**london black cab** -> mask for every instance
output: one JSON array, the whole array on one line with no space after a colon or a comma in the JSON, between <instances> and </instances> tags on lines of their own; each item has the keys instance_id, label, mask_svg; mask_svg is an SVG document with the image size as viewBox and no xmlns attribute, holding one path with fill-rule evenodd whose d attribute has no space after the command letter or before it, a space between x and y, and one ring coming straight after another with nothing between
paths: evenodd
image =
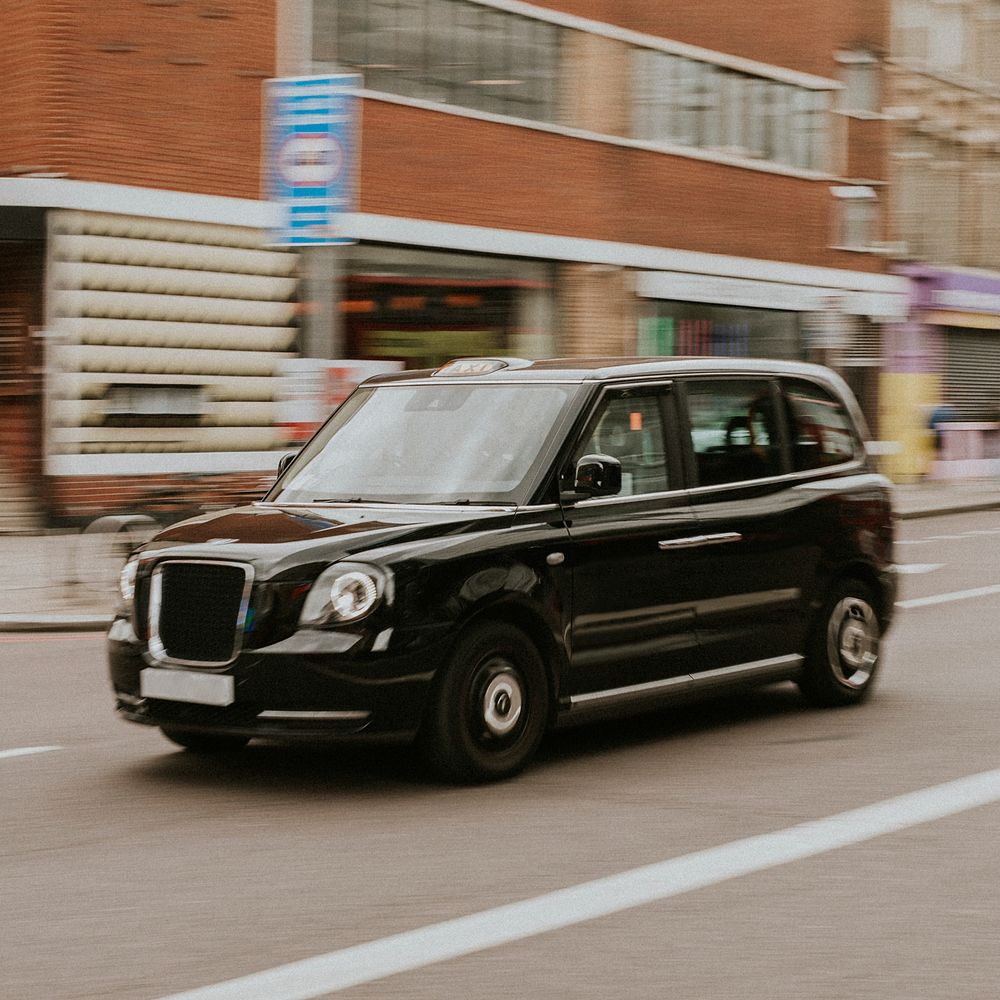
<instances>
[{"instance_id":1,"label":"london black cab","mask_svg":"<svg viewBox=\"0 0 1000 1000\"><path fill-rule=\"evenodd\" d=\"M121 603L109 634L110 671L120 716L158 728L175 743L200 752L235 749L254 739L415 739L436 771L453 780L499 779L524 767L552 725L734 687L792 680L811 703L843 706L866 698L879 671L881 638L890 622L895 590L890 486L866 457L859 409L841 379L823 367L743 358L532 360L464 359L434 370L373 378L359 387L283 470L266 498L250 506L201 516L167 528L131 556L121 574Z\"/></svg>"}]
</instances>

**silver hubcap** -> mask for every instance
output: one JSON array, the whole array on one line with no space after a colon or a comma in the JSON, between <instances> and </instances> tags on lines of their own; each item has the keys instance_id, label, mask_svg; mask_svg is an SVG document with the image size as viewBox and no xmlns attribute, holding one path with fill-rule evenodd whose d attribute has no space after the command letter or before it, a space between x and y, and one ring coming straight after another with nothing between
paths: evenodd
<instances>
[{"instance_id":1,"label":"silver hubcap","mask_svg":"<svg viewBox=\"0 0 1000 1000\"><path fill-rule=\"evenodd\" d=\"M857 598L845 598L836 605L830 619L828 634L828 647L831 663L838 668L838 680L852 688L861 688L870 680L878 659L879 627L873 608L864 600Z\"/></svg>"},{"instance_id":2,"label":"silver hubcap","mask_svg":"<svg viewBox=\"0 0 1000 1000\"><path fill-rule=\"evenodd\" d=\"M505 736L514 729L522 712L523 700L523 691L519 680L515 674L507 672L501 672L492 677L485 689L482 702L483 719L490 734L494 736Z\"/></svg>"}]
</instances>

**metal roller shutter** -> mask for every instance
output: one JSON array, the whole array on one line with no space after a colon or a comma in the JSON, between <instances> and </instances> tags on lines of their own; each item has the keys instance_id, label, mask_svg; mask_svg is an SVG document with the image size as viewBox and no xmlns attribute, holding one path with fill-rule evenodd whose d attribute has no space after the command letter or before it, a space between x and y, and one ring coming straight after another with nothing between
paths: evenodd
<instances>
[{"instance_id":1,"label":"metal roller shutter","mask_svg":"<svg viewBox=\"0 0 1000 1000\"><path fill-rule=\"evenodd\" d=\"M964 420L1000 420L1000 331L947 328L945 340L945 366L943 388L944 396L958 411Z\"/></svg>"}]
</instances>

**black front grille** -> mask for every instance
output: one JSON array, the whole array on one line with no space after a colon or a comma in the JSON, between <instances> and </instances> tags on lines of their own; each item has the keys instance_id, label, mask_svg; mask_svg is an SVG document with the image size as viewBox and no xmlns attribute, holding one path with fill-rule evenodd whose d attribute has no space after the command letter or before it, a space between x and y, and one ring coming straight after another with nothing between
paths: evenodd
<instances>
[{"instance_id":1,"label":"black front grille","mask_svg":"<svg viewBox=\"0 0 1000 1000\"><path fill-rule=\"evenodd\" d=\"M243 566L222 563L169 561L162 564L158 570L160 594L158 620L154 623L164 655L174 660L220 664L230 661L238 651L242 626L241 612L248 575Z\"/></svg>"}]
</instances>

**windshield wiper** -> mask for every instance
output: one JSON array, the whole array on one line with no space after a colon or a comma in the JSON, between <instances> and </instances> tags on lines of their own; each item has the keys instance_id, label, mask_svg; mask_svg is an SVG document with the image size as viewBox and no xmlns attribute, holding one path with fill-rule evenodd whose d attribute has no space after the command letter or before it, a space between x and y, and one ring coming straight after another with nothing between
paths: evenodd
<instances>
[{"instance_id":1,"label":"windshield wiper","mask_svg":"<svg viewBox=\"0 0 1000 1000\"><path fill-rule=\"evenodd\" d=\"M367 501L360 497L347 498L337 497L331 498L315 498L310 501L312 503L335 503L333 502L350 503L377 502L375 501Z\"/></svg>"}]
</instances>

